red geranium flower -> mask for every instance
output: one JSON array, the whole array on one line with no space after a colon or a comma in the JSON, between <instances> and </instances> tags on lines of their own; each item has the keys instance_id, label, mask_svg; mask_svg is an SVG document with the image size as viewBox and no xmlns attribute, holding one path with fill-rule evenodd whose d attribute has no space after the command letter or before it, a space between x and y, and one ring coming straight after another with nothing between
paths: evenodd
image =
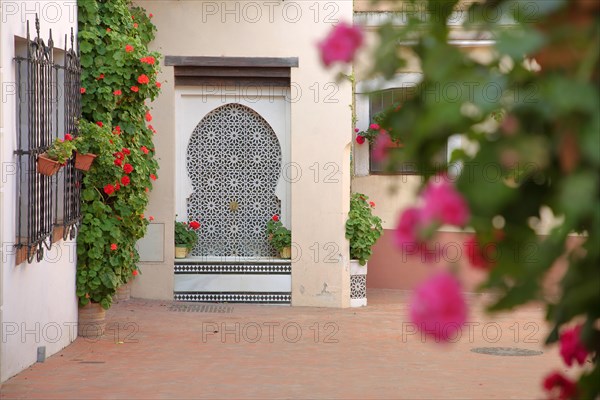
<instances>
[{"instance_id":1,"label":"red geranium flower","mask_svg":"<svg viewBox=\"0 0 600 400\"><path fill-rule=\"evenodd\" d=\"M123 153L119 152L117 152L113 154L117 159L119 159L123 160L124 158L124 157Z\"/></svg>"},{"instance_id":2,"label":"red geranium flower","mask_svg":"<svg viewBox=\"0 0 600 400\"><path fill-rule=\"evenodd\" d=\"M138 275L138 271L137 270L133 270L132 273L133 276L137 276Z\"/></svg>"},{"instance_id":3,"label":"red geranium flower","mask_svg":"<svg viewBox=\"0 0 600 400\"><path fill-rule=\"evenodd\" d=\"M155 174L150 174L150 178L155 181L157 178Z\"/></svg>"},{"instance_id":4,"label":"red geranium flower","mask_svg":"<svg viewBox=\"0 0 600 400\"><path fill-rule=\"evenodd\" d=\"M139 76L137 80L139 84L146 84L150 81L147 75L143 74Z\"/></svg>"},{"instance_id":5,"label":"red geranium flower","mask_svg":"<svg viewBox=\"0 0 600 400\"><path fill-rule=\"evenodd\" d=\"M363 143L364 145L365 139L363 136L359 135L356 136L356 141L357 143L362 145Z\"/></svg>"},{"instance_id":6,"label":"red geranium flower","mask_svg":"<svg viewBox=\"0 0 600 400\"><path fill-rule=\"evenodd\" d=\"M143 63L146 63L152 65L154 65L156 60L155 58L151 56L146 56L148 57L143 57L139 60Z\"/></svg>"},{"instance_id":7,"label":"red geranium flower","mask_svg":"<svg viewBox=\"0 0 600 400\"><path fill-rule=\"evenodd\" d=\"M146 121L149 122L152 120L152 114L151 116L150 112L147 112L145 116Z\"/></svg>"},{"instance_id":8,"label":"red geranium flower","mask_svg":"<svg viewBox=\"0 0 600 400\"><path fill-rule=\"evenodd\" d=\"M138 28L138 23L135 23L133 24L134 28Z\"/></svg>"},{"instance_id":9,"label":"red geranium flower","mask_svg":"<svg viewBox=\"0 0 600 400\"><path fill-rule=\"evenodd\" d=\"M122 95L122 91L118 89L114 91L113 94L114 95L118 96L121 95Z\"/></svg>"},{"instance_id":10,"label":"red geranium flower","mask_svg":"<svg viewBox=\"0 0 600 400\"><path fill-rule=\"evenodd\" d=\"M153 221L154 219L154 217L153 216L149 216L149 221Z\"/></svg>"},{"instance_id":11,"label":"red geranium flower","mask_svg":"<svg viewBox=\"0 0 600 400\"><path fill-rule=\"evenodd\" d=\"M122 152L126 155L130 155L131 153L131 151L127 148L122 148Z\"/></svg>"},{"instance_id":12,"label":"red geranium flower","mask_svg":"<svg viewBox=\"0 0 600 400\"><path fill-rule=\"evenodd\" d=\"M375 207L375 203L372 201L369 202L370 207L374 208Z\"/></svg>"},{"instance_id":13,"label":"red geranium flower","mask_svg":"<svg viewBox=\"0 0 600 400\"><path fill-rule=\"evenodd\" d=\"M114 161L114 163L115 165L120 167L121 165L122 167L122 160L118 158L117 157Z\"/></svg>"},{"instance_id":14,"label":"red geranium flower","mask_svg":"<svg viewBox=\"0 0 600 400\"><path fill-rule=\"evenodd\" d=\"M154 15L151 13L149 14L149 18L153 18Z\"/></svg>"},{"instance_id":15,"label":"red geranium flower","mask_svg":"<svg viewBox=\"0 0 600 400\"><path fill-rule=\"evenodd\" d=\"M144 154L148 154L149 152L149 151L146 146L143 146L140 148L141 150Z\"/></svg>"},{"instance_id":16,"label":"red geranium flower","mask_svg":"<svg viewBox=\"0 0 600 400\"><path fill-rule=\"evenodd\" d=\"M118 247L117 244L113 243L110 245L110 249L113 251L117 250Z\"/></svg>"},{"instance_id":17,"label":"red geranium flower","mask_svg":"<svg viewBox=\"0 0 600 400\"><path fill-rule=\"evenodd\" d=\"M80 89L80 93L83 94L86 92L86 88L82 87Z\"/></svg>"},{"instance_id":18,"label":"red geranium flower","mask_svg":"<svg viewBox=\"0 0 600 400\"><path fill-rule=\"evenodd\" d=\"M132 165L130 164L125 164L123 168L123 169L126 174L130 174L134 169Z\"/></svg>"},{"instance_id":19,"label":"red geranium flower","mask_svg":"<svg viewBox=\"0 0 600 400\"><path fill-rule=\"evenodd\" d=\"M70 141L74 139L73 138L71 134L67 133L66 133L64 137L65 142L66 141Z\"/></svg>"},{"instance_id":20,"label":"red geranium flower","mask_svg":"<svg viewBox=\"0 0 600 400\"><path fill-rule=\"evenodd\" d=\"M121 130L120 126L117 125L114 129L112 134L119 135L121 134Z\"/></svg>"},{"instance_id":21,"label":"red geranium flower","mask_svg":"<svg viewBox=\"0 0 600 400\"><path fill-rule=\"evenodd\" d=\"M189 225L192 229L197 230L199 227L200 229L200 223L196 221L191 221Z\"/></svg>"},{"instance_id":22,"label":"red geranium flower","mask_svg":"<svg viewBox=\"0 0 600 400\"><path fill-rule=\"evenodd\" d=\"M118 190L116 191L120 190L121 187L118 181L115 185L115 190Z\"/></svg>"},{"instance_id":23,"label":"red geranium flower","mask_svg":"<svg viewBox=\"0 0 600 400\"><path fill-rule=\"evenodd\" d=\"M115 190L114 186L110 184L108 184L103 188L104 192L108 195L112 194Z\"/></svg>"},{"instance_id":24,"label":"red geranium flower","mask_svg":"<svg viewBox=\"0 0 600 400\"><path fill-rule=\"evenodd\" d=\"M137 86L133 86L129 89L131 89L131 91L135 92L139 92L139 88Z\"/></svg>"},{"instance_id":25,"label":"red geranium flower","mask_svg":"<svg viewBox=\"0 0 600 400\"><path fill-rule=\"evenodd\" d=\"M111 28L106 28L106 32L111 32Z\"/></svg>"},{"instance_id":26,"label":"red geranium flower","mask_svg":"<svg viewBox=\"0 0 600 400\"><path fill-rule=\"evenodd\" d=\"M273 214L272 220L276 222L278 222L280 219L278 215L276 213L274 216Z\"/></svg>"},{"instance_id":27,"label":"red geranium flower","mask_svg":"<svg viewBox=\"0 0 600 400\"><path fill-rule=\"evenodd\" d=\"M155 84L158 88L161 88L161 83L157 81Z\"/></svg>"},{"instance_id":28,"label":"red geranium flower","mask_svg":"<svg viewBox=\"0 0 600 400\"><path fill-rule=\"evenodd\" d=\"M130 182L130 178L127 176L123 176L121 179L121 183L123 186L127 186Z\"/></svg>"},{"instance_id":29,"label":"red geranium flower","mask_svg":"<svg viewBox=\"0 0 600 400\"><path fill-rule=\"evenodd\" d=\"M104 79L105 77L105 75L104 74L100 74L97 79L98 80Z\"/></svg>"},{"instance_id":30,"label":"red geranium flower","mask_svg":"<svg viewBox=\"0 0 600 400\"><path fill-rule=\"evenodd\" d=\"M129 53L134 51L134 47L130 45L126 45L125 47L125 51L128 53Z\"/></svg>"},{"instance_id":31,"label":"red geranium flower","mask_svg":"<svg viewBox=\"0 0 600 400\"><path fill-rule=\"evenodd\" d=\"M99 121L95 123L97 124L97 125L101 127L103 127L103 123L100 121Z\"/></svg>"}]
</instances>

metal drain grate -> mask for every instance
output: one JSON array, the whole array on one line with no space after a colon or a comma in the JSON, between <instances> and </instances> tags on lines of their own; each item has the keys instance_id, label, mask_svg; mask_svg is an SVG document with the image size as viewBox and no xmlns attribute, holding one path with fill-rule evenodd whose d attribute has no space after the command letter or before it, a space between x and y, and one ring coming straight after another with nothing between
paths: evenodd
<instances>
[{"instance_id":1,"label":"metal drain grate","mask_svg":"<svg viewBox=\"0 0 600 400\"><path fill-rule=\"evenodd\" d=\"M232 313L234 308L230 306L209 304L196 305L178 304L174 304L170 306L167 310L177 312L186 312L209 313Z\"/></svg>"},{"instance_id":2,"label":"metal drain grate","mask_svg":"<svg viewBox=\"0 0 600 400\"><path fill-rule=\"evenodd\" d=\"M538 351L526 349L519 348L501 347L480 347L471 349L471 352L482 354L501 356L536 356L544 354L542 351Z\"/></svg>"}]
</instances>

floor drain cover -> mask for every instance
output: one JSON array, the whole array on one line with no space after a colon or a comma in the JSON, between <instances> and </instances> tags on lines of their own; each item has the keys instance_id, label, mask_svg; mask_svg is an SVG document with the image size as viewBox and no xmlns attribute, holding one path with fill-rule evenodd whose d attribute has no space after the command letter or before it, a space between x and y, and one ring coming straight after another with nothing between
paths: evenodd
<instances>
[{"instance_id":1,"label":"floor drain cover","mask_svg":"<svg viewBox=\"0 0 600 400\"><path fill-rule=\"evenodd\" d=\"M230 306L209 304L197 305L174 304L169 306L168 310L178 312L190 312L213 313L232 313L234 308Z\"/></svg>"},{"instance_id":2,"label":"floor drain cover","mask_svg":"<svg viewBox=\"0 0 600 400\"><path fill-rule=\"evenodd\" d=\"M471 349L471 351L476 353L483 354L501 356L535 356L543 354L543 351L538 351L526 349L519 348L501 347L480 347Z\"/></svg>"}]
</instances>

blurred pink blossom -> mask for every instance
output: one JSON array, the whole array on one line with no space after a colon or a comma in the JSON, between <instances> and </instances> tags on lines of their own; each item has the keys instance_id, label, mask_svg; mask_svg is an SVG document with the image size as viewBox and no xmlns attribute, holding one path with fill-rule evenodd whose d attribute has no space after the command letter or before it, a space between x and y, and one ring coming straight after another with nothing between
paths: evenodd
<instances>
[{"instance_id":1,"label":"blurred pink blossom","mask_svg":"<svg viewBox=\"0 0 600 400\"><path fill-rule=\"evenodd\" d=\"M321 54L321 59L325 66L329 66L334 62L338 61L347 63L352 61L356 51L363 43L363 31L358 27L342 22L334 27L327 37L323 41L318 44Z\"/></svg>"},{"instance_id":2,"label":"blurred pink blossom","mask_svg":"<svg viewBox=\"0 0 600 400\"><path fill-rule=\"evenodd\" d=\"M583 365L588 354L587 350L582 343L580 338L581 330L581 324L570 329L563 331L560 336L560 353L564 361L568 366L572 366L575 360L579 365Z\"/></svg>"},{"instance_id":3,"label":"blurred pink blossom","mask_svg":"<svg viewBox=\"0 0 600 400\"><path fill-rule=\"evenodd\" d=\"M410 319L422 333L433 337L437 341L447 342L456 338L467 318L467 307L460 284L454 276L448 272L444 271L433 276L416 288L410 304Z\"/></svg>"},{"instance_id":4,"label":"blurred pink blossom","mask_svg":"<svg viewBox=\"0 0 600 400\"><path fill-rule=\"evenodd\" d=\"M425 222L429 223L436 221L442 224L447 224L459 226L465 226L469 220L470 212L467 203L459 192L455 189L453 185L446 180L442 180L441 184L430 182L423 192L424 203L423 216Z\"/></svg>"}]
</instances>

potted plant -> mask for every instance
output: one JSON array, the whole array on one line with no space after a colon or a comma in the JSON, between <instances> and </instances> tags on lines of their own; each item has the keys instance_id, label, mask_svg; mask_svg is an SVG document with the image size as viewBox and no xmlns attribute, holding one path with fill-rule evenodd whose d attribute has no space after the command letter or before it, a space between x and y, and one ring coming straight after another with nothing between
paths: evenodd
<instances>
[{"instance_id":1,"label":"potted plant","mask_svg":"<svg viewBox=\"0 0 600 400\"><path fill-rule=\"evenodd\" d=\"M186 258L188 254L196 244L198 239L198 235L196 231L198 230L200 226L199 222L195 221L190 222L190 223L175 221L175 234L174 238L175 246L175 258L181 259Z\"/></svg>"},{"instance_id":2,"label":"potted plant","mask_svg":"<svg viewBox=\"0 0 600 400\"><path fill-rule=\"evenodd\" d=\"M87 121L81 120L78 123L78 130L79 136L77 137L75 163L75 168L84 171L88 171L96 158L100 154L108 134L109 140L113 139L109 130Z\"/></svg>"},{"instance_id":3,"label":"potted plant","mask_svg":"<svg viewBox=\"0 0 600 400\"><path fill-rule=\"evenodd\" d=\"M268 239L271 245L280 253L280 257L284 259L291 259L291 231L282 225L279 215L275 214L267 223L267 231Z\"/></svg>"},{"instance_id":4,"label":"potted plant","mask_svg":"<svg viewBox=\"0 0 600 400\"><path fill-rule=\"evenodd\" d=\"M380 218L372 214L372 211L375 205L372 201L368 201L368 197L360 193L353 193L351 197L350 209L346 223L346 237L349 241L350 247L351 303L352 307L366 306L367 302L366 295L367 260L372 256L372 247L380 237L383 231Z\"/></svg>"},{"instance_id":5,"label":"potted plant","mask_svg":"<svg viewBox=\"0 0 600 400\"><path fill-rule=\"evenodd\" d=\"M66 133L64 139L56 138L48 149L42 154L38 155L37 165L37 169L40 174L47 176L51 176L57 173L61 166L65 165L67 161L72 155L73 152L76 148L76 144L71 134Z\"/></svg>"}]
</instances>

